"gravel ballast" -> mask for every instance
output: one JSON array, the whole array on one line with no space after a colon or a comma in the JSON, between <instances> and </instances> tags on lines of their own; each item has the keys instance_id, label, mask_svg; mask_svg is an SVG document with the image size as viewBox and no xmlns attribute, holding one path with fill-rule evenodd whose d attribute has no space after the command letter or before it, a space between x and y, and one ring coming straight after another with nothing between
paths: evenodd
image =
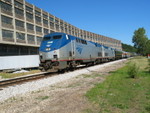
<instances>
[{"instance_id":1,"label":"gravel ballast","mask_svg":"<svg viewBox=\"0 0 150 113\"><path fill-rule=\"evenodd\" d=\"M111 62L110 62L103 64L98 65L86 68L78 70L75 70L75 71L62 74L58 74L58 75L46 78L45 78L38 80L30 82L27 82L23 84L11 86L4 88L1 90L0 91L0 102L2 102L9 98L16 96L19 94L24 94L28 92L35 91L41 88L46 87L50 85L51 85L64 81L77 76L83 74L87 74L94 71L98 69L102 69L105 68L110 65L120 62L127 60L125 59L121 59L123 60L119 60Z\"/></svg>"}]
</instances>

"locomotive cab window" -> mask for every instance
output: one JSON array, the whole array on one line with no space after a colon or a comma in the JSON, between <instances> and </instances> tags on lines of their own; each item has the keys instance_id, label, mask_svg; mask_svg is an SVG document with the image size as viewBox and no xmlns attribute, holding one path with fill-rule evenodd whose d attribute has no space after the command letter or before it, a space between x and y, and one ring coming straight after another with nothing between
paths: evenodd
<instances>
[{"instance_id":1,"label":"locomotive cab window","mask_svg":"<svg viewBox=\"0 0 150 113\"><path fill-rule=\"evenodd\" d=\"M52 39L61 39L62 37L62 35L57 35L52 37L54 38Z\"/></svg>"},{"instance_id":2,"label":"locomotive cab window","mask_svg":"<svg viewBox=\"0 0 150 113\"><path fill-rule=\"evenodd\" d=\"M49 36L45 36L43 39L43 41L46 41L51 39L51 37Z\"/></svg>"}]
</instances>

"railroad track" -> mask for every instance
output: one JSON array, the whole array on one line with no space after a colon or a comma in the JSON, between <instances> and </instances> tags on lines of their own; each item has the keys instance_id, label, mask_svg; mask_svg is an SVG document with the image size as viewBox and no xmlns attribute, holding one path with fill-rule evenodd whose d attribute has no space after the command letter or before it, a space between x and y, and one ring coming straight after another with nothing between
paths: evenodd
<instances>
[{"instance_id":1,"label":"railroad track","mask_svg":"<svg viewBox=\"0 0 150 113\"><path fill-rule=\"evenodd\" d=\"M1 80L0 83L0 88L3 88L7 86L10 86L23 83L24 82L31 81L42 78L47 77L49 77L45 75L51 75L52 76L58 74L57 72L40 72L42 73L38 73L24 76L12 78L10 79ZM79 70L84 68L88 66L85 66L81 65L83 66L79 66L75 69ZM89 65L88 67L90 67Z\"/></svg>"},{"instance_id":2,"label":"railroad track","mask_svg":"<svg viewBox=\"0 0 150 113\"><path fill-rule=\"evenodd\" d=\"M28 81L32 81L38 79L46 77L49 77L47 75L53 76L54 75L58 74L58 72L40 72L42 73L38 73L24 76L12 78L10 79L0 80L0 88L4 88L5 87L14 85L23 83ZM85 67L86 66L80 66L75 69L81 69Z\"/></svg>"},{"instance_id":3,"label":"railroad track","mask_svg":"<svg viewBox=\"0 0 150 113\"><path fill-rule=\"evenodd\" d=\"M51 73L49 72L40 72L42 73L38 73L25 76L17 77L9 79L1 80L0 83L0 87L5 87L10 85L17 84L28 81L38 79L43 77L47 77L45 76Z\"/></svg>"}]
</instances>

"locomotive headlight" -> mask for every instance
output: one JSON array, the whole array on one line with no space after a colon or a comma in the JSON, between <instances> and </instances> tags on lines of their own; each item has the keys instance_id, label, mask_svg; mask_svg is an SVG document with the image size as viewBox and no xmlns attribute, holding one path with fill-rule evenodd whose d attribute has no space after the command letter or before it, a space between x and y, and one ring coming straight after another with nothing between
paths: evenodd
<instances>
[{"instance_id":1,"label":"locomotive headlight","mask_svg":"<svg viewBox=\"0 0 150 113\"><path fill-rule=\"evenodd\" d=\"M50 51L50 48L46 48L46 51Z\"/></svg>"}]
</instances>

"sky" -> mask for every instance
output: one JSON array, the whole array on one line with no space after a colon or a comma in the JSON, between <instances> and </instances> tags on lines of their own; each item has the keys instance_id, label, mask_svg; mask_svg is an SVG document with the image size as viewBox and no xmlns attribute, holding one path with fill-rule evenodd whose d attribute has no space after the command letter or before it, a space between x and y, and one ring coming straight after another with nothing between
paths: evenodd
<instances>
[{"instance_id":1,"label":"sky","mask_svg":"<svg viewBox=\"0 0 150 113\"><path fill-rule=\"evenodd\" d=\"M134 33L134 31L138 29L139 28L144 27L146 31L146 35L150 38L150 0L25 0L28 2L61 19L77 27L78 28L98 34L114 38L121 41L121 42L126 44L133 45L132 41L132 37Z\"/></svg>"}]
</instances>

